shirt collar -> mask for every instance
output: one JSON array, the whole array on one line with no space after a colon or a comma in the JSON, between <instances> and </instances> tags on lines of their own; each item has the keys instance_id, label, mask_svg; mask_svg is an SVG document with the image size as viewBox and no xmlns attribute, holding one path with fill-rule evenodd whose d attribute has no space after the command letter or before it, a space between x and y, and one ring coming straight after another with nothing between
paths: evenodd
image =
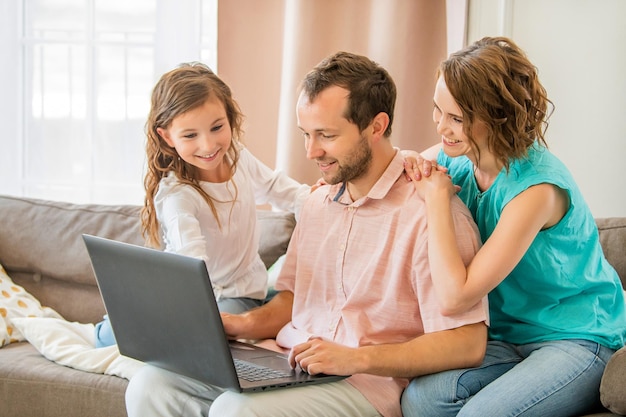
<instances>
[{"instance_id":1,"label":"shirt collar","mask_svg":"<svg viewBox=\"0 0 626 417\"><path fill-rule=\"evenodd\" d=\"M327 197L327 201L332 201L347 205L355 204L360 206L369 199L382 199L386 196L398 179L404 173L404 158L396 147L396 153L391 161L379 179L370 190L367 195L356 201L352 201L347 190L346 182L330 185Z\"/></svg>"}]
</instances>

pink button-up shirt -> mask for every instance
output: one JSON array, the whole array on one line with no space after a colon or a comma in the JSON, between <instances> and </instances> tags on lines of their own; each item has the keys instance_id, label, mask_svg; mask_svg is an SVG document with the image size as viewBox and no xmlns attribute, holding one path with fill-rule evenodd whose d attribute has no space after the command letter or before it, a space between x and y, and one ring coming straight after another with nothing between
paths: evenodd
<instances>
[{"instance_id":1,"label":"pink button-up shirt","mask_svg":"<svg viewBox=\"0 0 626 417\"><path fill-rule=\"evenodd\" d=\"M294 292L292 319L280 332L276 341L282 347L289 348L314 336L352 347L377 344L404 342L426 333L441 331L487 320L487 302L480 303L462 315L451 317L441 315L432 284L428 258L426 207L411 183L403 175L403 156L398 152L382 176L365 197L353 202L347 191L342 189L342 184L322 187L311 194L303 209L300 221L296 226L276 288ZM359 374L349 377L348 381L360 391L383 416L401 416L400 397L408 379ZM459 199L454 198L453 213L459 250L467 264L479 248L479 237L470 213Z\"/></svg>"}]
</instances>

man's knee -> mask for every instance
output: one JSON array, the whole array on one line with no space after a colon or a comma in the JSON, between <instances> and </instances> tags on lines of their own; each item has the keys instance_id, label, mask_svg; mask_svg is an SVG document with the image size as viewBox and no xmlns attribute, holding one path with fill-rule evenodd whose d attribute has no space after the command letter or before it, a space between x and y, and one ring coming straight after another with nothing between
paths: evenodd
<instances>
[{"instance_id":1,"label":"man's knee","mask_svg":"<svg viewBox=\"0 0 626 417\"><path fill-rule=\"evenodd\" d=\"M151 387L160 379L159 373L151 366L147 365L140 368L131 379L125 392L126 405L129 416L137 416L141 415L141 410L147 406L154 397Z\"/></svg>"},{"instance_id":2,"label":"man's knee","mask_svg":"<svg viewBox=\"0 0 626 417\"><path fill-rule=\"evenodd\" d=\"M236 393L228 391L222 394L215 399L209 411L209 417L259 417L260 415L255 410L255 401L246 395Z\"/></svg>"},{"instance_id":3,"label":"man's knee","mask_svg":"<svg viewBox=\"0 0 626 417\"><path fill-rule=\"evenodd\" d=\"M158 373L155 372L153 366L142 366L133 376L130 381L126 392L131 394L135 394L139 396L145 395L145 387L149 385L153 381L158 378Z\"/></svg>"}]
</instances>

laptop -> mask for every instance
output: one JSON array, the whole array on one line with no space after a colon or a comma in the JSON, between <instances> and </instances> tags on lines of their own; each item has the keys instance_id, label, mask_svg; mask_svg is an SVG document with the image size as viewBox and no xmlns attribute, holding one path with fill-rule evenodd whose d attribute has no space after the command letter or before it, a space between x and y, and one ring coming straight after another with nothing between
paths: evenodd
<instances>
[{"instance_id":1,"label":"laptop","mask_svg":"<svg viewBox=\"0 0 626 417\"><path fill-rule=\"evenodd\" d=\"M225 389L240 392L260 391L335 381L346 377L324 374L310 375L299 369L291 370L286 355L250 344L227 340L205 263L199 259L83 234L84 239L105 307L121 354Z\"/></svg>"}]
</instances>

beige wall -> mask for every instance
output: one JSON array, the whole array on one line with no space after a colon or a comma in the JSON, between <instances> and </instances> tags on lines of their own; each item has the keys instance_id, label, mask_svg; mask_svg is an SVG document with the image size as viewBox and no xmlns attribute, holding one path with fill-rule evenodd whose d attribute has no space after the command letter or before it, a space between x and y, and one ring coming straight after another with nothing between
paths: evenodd
<instances>
[{"instance_id":1,"label":"beige wall","mask_svg":"<svg viewBox=\"0 0 626 417\"><path fill-rule=\"evenodd\" d=\"M569 167L595 217L626 216L626 188L624 184L626 172L626 26L623 21L626 14L626 0L471 0L467 41L473 41L483 36L506 35L516 41L527 53L539 70L539 76L556 108L547 131L547 140L551 150Z\"/></svg>"},{"instance_id":2,"label":"beige wall","mask_svg":"<svg viewBox=\"0 0 626 417\"><path fill-rule=\"evenodd\" d=\"M626 129L622 128L626 103L626 27L621 20L626 14L626 0L473 0L469 2L468 42L486 35L509 35L524 48L538 68L540 76L556 106L546 137L552 150L571 170L595 216L626 216L626 193L622 184L626 174ZM219 5L218 72L231 86L246 116L247 144L258 157L271 167L282 166L276 161L279 111L285 24L285 0L227 0ZM372 55L390 70L400 87L399 100L393 140L403 139L399 146L420 150L437 140L430 119L432 89L407 92L402 88L402 81L411 77L432 77L430 69L413 69L405 63L416 54L411 50L414 40L398 38L386 46L388 56L365 50L355 51ZM295 165L310 166L298 144L288 151ZM446 23L435 19L426 30L444 37L436 28ZM310 183L317 174L312 170L296 178ZM321 56L309 57L311 67L325 55L317 51ZM299 140L297 129L290 128L295 141ZM360 40L347 40L346 44L359 45ZM385 4L402 4L402 0L394 0ZM327 4L325 0L310 3ZM345 5L353 0L339 2Z\"/></svg>"},{"instance_id":3,"label":"beige wall","mask_svg":"<svg viewBox=\"0 0 626 417\"><path fill-rule=\"evenodd\" d=\"M393 145L407 149L423 149L437 141L435 130L431 120L434 71L437 63L446 56L445 2L424 0L228 0L220 2L218 9L218 73L230 85L246 116L246 144L253 153L269 166L282 169L299 181L313 183L320 175L314 164L306 160L302 137L296 125L295 108L297 85L309 69L325 57L339 50L344 50L366 55L383 65L391 74L399 88L392 138Z\"/></svg>"},{"instance_id":4,"label":"beige wall","mask_svg":"<svg viewBox=\"0 0 626 417\"><path fill-rule=\"evenodd\" d=\"M271 167L275 167L277 126L278 120L281 72L279 64L282 60L282 45L284 12L282 6L283 0L236 0L219 3L218 14L218 73L231 88L245 116L246 144L258 158Z\"/></svg>"}]
</instances>

